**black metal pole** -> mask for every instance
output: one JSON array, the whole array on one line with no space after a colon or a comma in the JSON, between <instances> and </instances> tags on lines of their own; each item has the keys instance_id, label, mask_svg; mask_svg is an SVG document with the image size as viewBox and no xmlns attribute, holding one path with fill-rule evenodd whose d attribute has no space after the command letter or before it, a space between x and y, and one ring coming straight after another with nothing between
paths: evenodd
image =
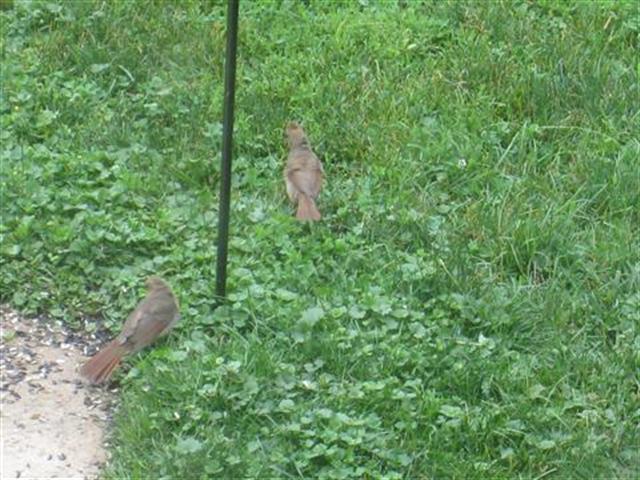
<instances>
[{"instance_id":1,"label":"black metal pole","mask_svg":"<svg viewBox=\"0 0 640 480\"><path fill-rule=\"evenodd\" d=\"M216 274L216 295L220 298L224 298L226 293L226 284L229 226L231 178L232 143L234 115L235 80L239 0L228 0L227 19L227 35L225 69L223 128L220 191Z\"/></svg>"}]
</instances>

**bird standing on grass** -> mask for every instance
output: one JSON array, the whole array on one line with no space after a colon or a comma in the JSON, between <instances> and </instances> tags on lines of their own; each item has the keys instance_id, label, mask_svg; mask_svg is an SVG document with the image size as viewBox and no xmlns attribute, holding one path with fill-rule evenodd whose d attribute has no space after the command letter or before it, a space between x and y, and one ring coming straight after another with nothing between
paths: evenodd
<instances>
[{"instance_id":1,"label":"bird standing on grass","mask_svg":"<svg viewBox=\"0 0 640 480\"><path fill-rule=\"evenodd\" d=\"M284 176L288 195L291 201L297 204L296 218L300 220L316 221L321 219L321 215L316 205L315 201L321 190L323 178L323 166L312 150L307 137L302 127L297 122L290 122L286 128L286 133L289 149L288 161L284 172Z\"/></svg>"},{"instance_id":2,"label":"bird standing on grass","mask_svg":"<svg viewBox=\"0 0 640 480\"><path fill-rule=\"evenodd\" d=\"M148 293L126 320L121 333L84 364L79 373L93 383L103 383L109 379L124 355L135 353L153 342L159 337L169 332L180 318L178 302L168 284L161 278L152 275L146 282Z\"/></svg>"}]
</instances>

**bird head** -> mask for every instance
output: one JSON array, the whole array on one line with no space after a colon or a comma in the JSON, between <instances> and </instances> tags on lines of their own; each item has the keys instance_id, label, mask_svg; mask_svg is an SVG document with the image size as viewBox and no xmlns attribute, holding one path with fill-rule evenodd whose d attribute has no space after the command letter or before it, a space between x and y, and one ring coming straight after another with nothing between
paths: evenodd
<instances>
[{"instance_id":1,"label":"bird head","mask_svg":"<svg viewBox=\"0 0 640 480\"><path fill-rule=\"evenodd\" d=\"M290 148L303 144L306 140L306 135L304 130L300 124L296 122L292 121L287 124L285 131L287 139L288 144Z\"/></svg>"},{"instance_id":2,"label":"bird head","mask_svg":"<svg viewBox=\"0 0 640 480\"><path fill-rule=\"evenodd\" d=\"M169 288L166 282L161 278L157 276L151 276L146 279L145 284L148 290L163 289L167 289Z\"/></svg>"}]
</instances>

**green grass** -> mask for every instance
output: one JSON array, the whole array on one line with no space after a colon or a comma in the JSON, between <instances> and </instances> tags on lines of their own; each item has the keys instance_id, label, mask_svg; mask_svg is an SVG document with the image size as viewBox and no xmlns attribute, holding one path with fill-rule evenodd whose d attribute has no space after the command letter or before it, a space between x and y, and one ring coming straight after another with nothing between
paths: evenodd
<instances>
[{"instance_id":1,"label":"green grass","mask_svg":"<svg viewBox=\"0 0 640 480\"><path fill-rule=\"evenodd\" d=\"M214 276L225 18L222 2L20 2L2 15L1 178L2 209L0 299L27 313L43 312L79 328L117 328L140 296L143 277L154 272L168 277L182 301L183 321L169 340L132 358L121 376L122 398L113 430L107 478L546 478L633 478L639 475L640 240L638 9L634 2L428 1L297 2L284 0L241 2L228 304L215 310ZM319 202L325 220L309 227L292 219L281 176L285 153L282 127L291 119L303 120L325 166L328 182Z\"/></svg>"}]
</instances>

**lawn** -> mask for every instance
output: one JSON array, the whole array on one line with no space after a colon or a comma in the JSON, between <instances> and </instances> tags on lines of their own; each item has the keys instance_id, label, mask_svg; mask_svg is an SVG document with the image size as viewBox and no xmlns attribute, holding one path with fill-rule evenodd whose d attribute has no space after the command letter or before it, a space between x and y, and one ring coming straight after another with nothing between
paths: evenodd
<instances>
[{"instance_id":1,"label":"lawn","mask_svg":"<svg viewBox=\"0 0 640 480\"><path fill-rule=\"evenodd\" d=\"M128 360L117 377L122 396L110 438L112 459L105 472L106 479L302 478L493 479L633 478L640 475L640 379L640 268L639 11L634 1L241 1L240 14L228 301L218 308L214 293L216 233L226 9L222 1L85 1L20 2L0 14L2 35L0 185L2 203L0 300L26 313L44 313L77 329L115 331L141 296L144 277L156 272L169 280L181 300L183 321L168 339ZM318 201L324 220L311 226L296 222L285 194L282 172L286 155L282 128L292 119L302 121L325 168L327 184Z\"/></svg>"}]
</instances>

